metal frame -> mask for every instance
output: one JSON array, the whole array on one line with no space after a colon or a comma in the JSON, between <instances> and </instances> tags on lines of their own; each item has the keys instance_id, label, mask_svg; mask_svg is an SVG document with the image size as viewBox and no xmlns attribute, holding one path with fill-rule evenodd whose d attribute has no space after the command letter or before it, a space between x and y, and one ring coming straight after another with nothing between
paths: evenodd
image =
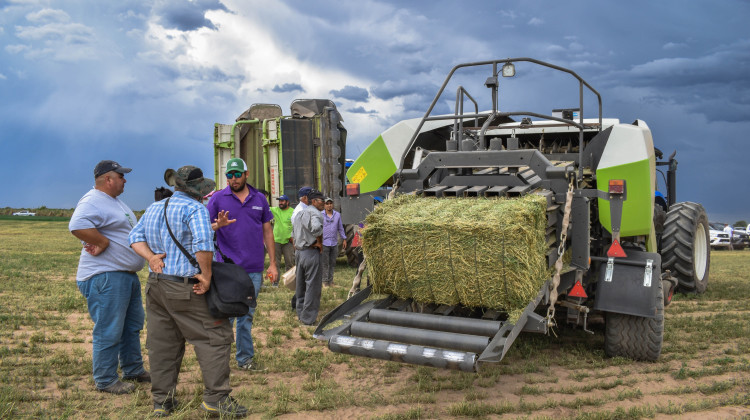
<instances>
[{"instance_id":1,"label":"metal frame","mask_svg":"<svg viewBox=\"0 0 750 420\"><path fill-rule=\"evenodd\" d=\"M488 117L480 133L480 148L484 140L484 134L491 121L498 117L506 117L518 115L524 115L562 122L573 125L579 129L579 163L583 159L583 133L585 128L583 122L584 106L583 91L584 86L597 96L598 100L599 130L601 130L602 122L602 106L601 95L589 84L576 73L571 70L538 60L526 57L510 58L502 60L496 60L459 64L452 68L416 129L399 162L399 170L396 175L397 179L401 178L406 157L412 148L421 129L426 121L444 120L453 119L457 121L467 119ZM497 67L498 63L506 64L517 62L529 62L570 74L579 81L579 123L560 118L527 111L513 112L498 112L498 89L496 83L492 88L493 109L490 113L458 114L458 109L455 115L430 117L435 106L455 72L462 68L492 65L492 77L497 77L498 73ZM579 181L583 176L582 168L579 168Z\"/></svg>"}]
</instances>

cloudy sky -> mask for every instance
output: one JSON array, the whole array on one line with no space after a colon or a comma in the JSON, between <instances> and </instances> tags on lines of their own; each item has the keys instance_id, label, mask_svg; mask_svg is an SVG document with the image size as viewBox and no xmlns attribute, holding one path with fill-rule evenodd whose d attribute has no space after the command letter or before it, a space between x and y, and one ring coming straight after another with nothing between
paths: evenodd
<instances>
[{"instance_id":1,"label":"cloudy sky","mask_svg":"<svg viewBox=\"0 0 750 420\"><path fill-rule=\"evenodd\" d=\"M401 119L422 116L448 71L458 63L510 57L531 57L574 69L602 94L605 116L628 122L641 118L651 127L656 145L667 154L678 150L678 201L701 201L714 221L750 220L750 190L747 186L750 139L750 4L747 0L594 1L385 1L123 0L115 2L90 0L0 0L0 172L4 176L0 207L72 207L93 182L93 167L100 159L112 159L132 168L123 198L135 209L144 209L153 198L153 188L163 185L163 170L193 163L211 174L213 163L212 137L214 122L230 123L253 103L278 103L288 116L291 101L298 98L326 98L335 101L349 131L348 157L354 158L381 132ZM544 113L578 104L558 79L529 71L524 86L504 89L501 105ZM446 112L451 98L439 104Z\"/></svg>"}]
</instances>

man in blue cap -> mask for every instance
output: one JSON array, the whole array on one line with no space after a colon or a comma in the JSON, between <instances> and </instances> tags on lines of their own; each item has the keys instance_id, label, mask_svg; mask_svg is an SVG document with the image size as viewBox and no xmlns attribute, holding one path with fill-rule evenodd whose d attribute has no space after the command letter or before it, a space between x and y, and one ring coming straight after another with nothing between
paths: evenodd
<instances>
[{"instance_id":1,"label":"man in blue cap","mask_svg":"<svg viewBox=\"0 0 750 420\"><path fill-rule=\"evenodd\" d=\"M296 218L298 214L302 212L309 204L308 196L313 189L309 186L305 186L299 189L298 194L299 204L296 206L292 215L292 223L294 223L294 219Z\"/></svg>"},{"instance_id":2,"label":"man in blue cap","mask_svg":"<svg viewBox=\"0 0 750 420\"><path fill-rule=\"evenodd\" d=\"M292 239L292 225L291 221L294 210L289 205L289 199L287 195L281 195L278 199L279 203L278 207L271 207L270 209L273 216L273 232L275 244L275 250L277 270L280 274L281 256L284 258L285 272L292 268L295 264L294 253L294 247ZM278 287L278 279L272 284Z\"/></svg>"}]
</instances>

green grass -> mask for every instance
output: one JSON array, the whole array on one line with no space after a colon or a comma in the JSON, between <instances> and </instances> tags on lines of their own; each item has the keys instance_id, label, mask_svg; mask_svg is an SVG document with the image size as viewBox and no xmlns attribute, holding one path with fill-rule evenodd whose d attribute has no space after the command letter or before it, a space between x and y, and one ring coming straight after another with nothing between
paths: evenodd
<instances>
[{"instance_id":1,"label":"green grass","mask_svg":"<svg viewBox=\"0 0 750 420\"><path fill-rule=\"evenodd\" d=\"M725 406L739 417L750 415L750 251L713 252L709 288L704 295L678 295L666 310L665 335L661 358L652 364L604 356L602 326L591 326L598 332L593 336L579 329L560 327L556 337L522 333L500 364L483 366L478 374L440 370L331 353L324 342L312 338L311 329L300 325L289 305L292 292L283 287L264 287L261 292L253 330L257 357L269 370L264 373L243 372L232 362L231 384L234 396L250 409L252 418L292 417L385 419L462 418L597 419L639 419L659 416L706 417ZM0 216L0 418L145 418L152 412L150 387L139 384L137 393L118 397L95 392L91 372L91 321L74 279L81 245L60 221ZM172 418L183 419L203 418L198 408L202 397L202 379L192 347L188 346L180 377L177 397L183 403ZM323 290L320 317L345 300L354 272L340 258L332 288ZM144 331L142 343L147 360Z\"/></svg>"}]
</instances>

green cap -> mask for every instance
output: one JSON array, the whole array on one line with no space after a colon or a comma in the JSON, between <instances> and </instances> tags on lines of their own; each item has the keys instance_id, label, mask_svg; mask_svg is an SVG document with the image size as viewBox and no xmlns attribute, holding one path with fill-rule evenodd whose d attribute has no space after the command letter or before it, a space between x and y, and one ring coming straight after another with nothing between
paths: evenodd
<instances>
[{"instance_id":1,"label":"green cap","mask_svg":"<svg viewBox=\"0 0 750 420\"><path fill-rule=\"evenodd\" d=\"M227 161L225 174L235 171L243 172L247 172L247 166L244 160L240 158L232 158Z\"/></svg>"}]
</instances>

